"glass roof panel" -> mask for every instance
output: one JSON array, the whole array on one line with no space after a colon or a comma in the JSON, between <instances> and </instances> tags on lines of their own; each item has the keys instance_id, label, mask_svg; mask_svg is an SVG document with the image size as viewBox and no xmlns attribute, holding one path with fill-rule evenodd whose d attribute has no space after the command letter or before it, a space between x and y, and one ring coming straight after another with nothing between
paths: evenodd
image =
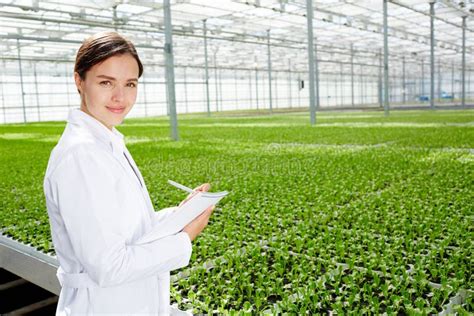
<instances>
[{"instance_id":1,"label":"glass roof panel","mask_svg":"<svg viewBox=\"0 0 474 316\"><path fill-rule=\"evenodd\" d=\"M284 56L290 56L295 59L294 65L302 71L307 71L307 41L306 0L221 0L217 1L201 0L173 0L172 5L175 55L177 60L184 65L202 67L204 58L203 19L207 20L209 48L220 47L216 62L223 66L231 61L243 68L254 68L254 55L262 59L259 67L266 67L264 60L267 52L266 30L270 30L273 59L272 64L273 69L287 69L288 62ZM96 32L115 28L133 40L145 53L144 62L163 63L162 48L164 41L164 27L162 3L149 0L134 0L44 1L22 0L16 1L0 0L0 48L3 57L14 58L17 54L17 38L20 42L22 57L32 59L59 58L73 60L76 49L83 39ZM316 46L322 48L318 57L334 61L325 66L329 70L340 71L338 63L349 61L351 44L357 50L354 57L355 62L378 63L374 58L383 47L383 29L382 0L315 0L313 25ZM428 0L389 0L388 7L389 45L391 58L398 59L403 56L417 62L429 59L430 43L430 6ZM461 24L463 15L467 15L466 46L466 57L468 65L472 66L474 62L474 35L473 16L474 4L466 3L463 8L458 1L437 0L435 4L435 49L437 58L460 65L462 38Z\"/></svg>"}]
</instances>

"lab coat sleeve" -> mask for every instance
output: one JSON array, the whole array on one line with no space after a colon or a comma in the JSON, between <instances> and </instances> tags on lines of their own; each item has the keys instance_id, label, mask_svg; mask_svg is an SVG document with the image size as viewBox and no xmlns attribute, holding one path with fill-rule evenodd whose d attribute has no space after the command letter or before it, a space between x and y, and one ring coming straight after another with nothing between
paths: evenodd
<instances>
[{"instance_id":1,"label":"lab coat sleeve","mask_svg":"<svg viewBox=\"0 0 474 316\"><path fill-rule=\"evenodd\" d=\"M102 287L118 285L153 276L186 266L189 262L192 249L191 242L188 235L183 232L142 245L127 244L125 231L128 226L116 218L125 212L121 203L122 195L126 194L127 187L120 185L116 170L110 167L114 159L109 153L102 149L84 146L78 148L66 155L56 169L51 177L55 189L59 212L64 222L74 253L92 280Z\"/></svg>"},{"instance_id":2,"label":"lab coat sleeve","mask_svg":"<svg viewBox=\"0 0 474 316\"><path fill-rule=\"evenodd\" d=\"M164 220L170 215L178 208L176 207L169 207L160 210L154 214L153 215L153 226L154 226L158 224L162 221Z\"/></svg>"}]
</instances>

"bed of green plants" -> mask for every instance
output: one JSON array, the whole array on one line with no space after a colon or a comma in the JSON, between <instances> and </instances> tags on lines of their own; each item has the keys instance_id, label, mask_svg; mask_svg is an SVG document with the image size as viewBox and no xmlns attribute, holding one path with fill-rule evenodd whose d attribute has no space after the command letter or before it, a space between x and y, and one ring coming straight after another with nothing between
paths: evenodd
<instances>
[{"instance_id":1,"label":"bed of green plants","mask_svg":"<svg viewBox=\"0 0 474 316\"><path fill-rule=\"evenodd\" d=\"M473 313L472 299L474 172L474 110L452 111L392 111L388 118L381 112L319 112L317 126L310 126L307 113L244 116L220 114L210 118L199 115L182 116L179 121L181 141L170 142L167 118L131 119L118 128L126 137L127 144L145 179L156 210L176 204L185 196L165 182L170 179L192 186L211 181L213 191L227 190L231 193L218 206L207 229L195 242L190 266L176 272L171 299L183 309L192 309L196 313L264 313L313 314L317 313L390 314L430 314L442 311L457 292L467 291L457 311ZM49 155L64 127L64 122L0 125L0 227L3 234L35 247L40 251L54 254L42 190L42 181ZM178 272L184 272L185 277L178 278Z\"/></svg>"},{"instance_id":2,"label":"bed of green plants","mask_svg":"<svg viewBox=\"0 0 474 316\"><path fill-rule=\"evenodd\" d=\"M242 311L249 313L271 313L308 314L336 312L343 314L349 311L354 314L411 313L421 312L432 313L441 310L454 291L448 287L432 288L421 278L411 279L406 275L395 276L387 273L377 273L370 269L366 270L337 267L329 261L325 263L318 258L293 254L281 249L252 247L242 256L226 256L211 269L198 269L188 278L179 280L177 288L173 290L174 297L181 306L197 309L204 313L216 313L221 314ZM215 280L224 280L216 283Z\"/></svg>"}]
</instances>

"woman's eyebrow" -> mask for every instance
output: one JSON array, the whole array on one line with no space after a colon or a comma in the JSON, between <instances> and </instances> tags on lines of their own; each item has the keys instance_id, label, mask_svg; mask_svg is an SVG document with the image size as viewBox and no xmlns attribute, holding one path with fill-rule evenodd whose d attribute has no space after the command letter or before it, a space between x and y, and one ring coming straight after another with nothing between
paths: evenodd
<instances>
[{"instance_id":1,"label":"woman's eyebrow","mask_svg":"<svg viewBox=\"0 0 474 316\"><path fill-rule=\"evenodd\" d=\"M105 75L99 75L95 76L98 78L102 78L111 80L116 81L117 79L113 77ZM138 79L136 78L129 78L131 79L127 79L127 81L133 81L138 82Z\"/></svg>"}]
</instances>

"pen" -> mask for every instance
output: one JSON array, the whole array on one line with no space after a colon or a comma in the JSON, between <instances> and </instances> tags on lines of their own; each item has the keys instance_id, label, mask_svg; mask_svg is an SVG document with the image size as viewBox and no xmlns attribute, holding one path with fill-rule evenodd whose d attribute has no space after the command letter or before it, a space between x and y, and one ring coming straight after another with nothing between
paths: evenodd
<instances>
[{"instance_id":1,"label":"pen","mask_svg":"<svg viewBox=\"0 0 474 316\"><path fill-rule=\"evenodd\" d=\"M189 193L193 193L196 192L192 189L176 182L171 180L168 180L168 183L176 187Z\"/></svg>"}]
</instances>

